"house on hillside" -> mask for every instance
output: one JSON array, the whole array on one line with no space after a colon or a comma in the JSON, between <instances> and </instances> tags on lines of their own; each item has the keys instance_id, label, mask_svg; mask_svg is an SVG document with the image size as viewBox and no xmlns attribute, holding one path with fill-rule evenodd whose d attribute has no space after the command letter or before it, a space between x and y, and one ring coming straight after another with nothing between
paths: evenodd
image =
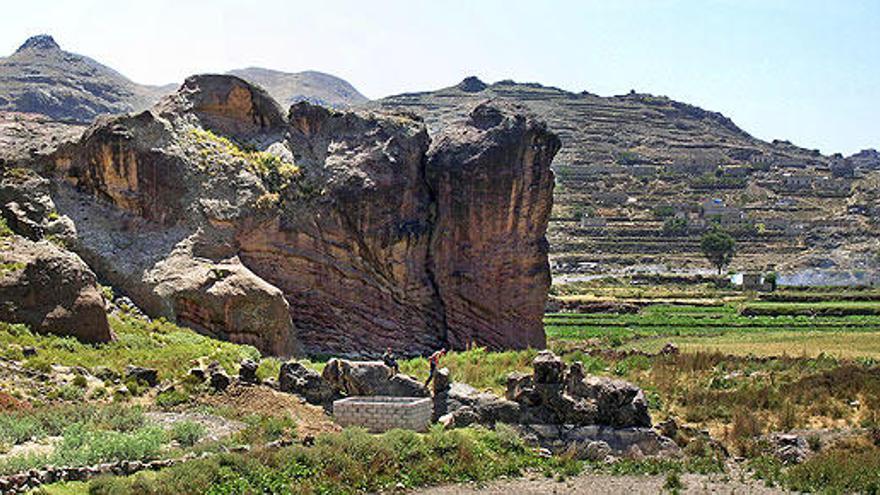
<instances>
[{"instance_id":1,"label":"house on hillside","mask_svg":"<svg viewBox=\"0 0 880 495\"><path fill-rule=\"evenodd\" d=\"M717 221L723 226L735 225L745 222L746 217L744 211L740 208L726 206L722 199L714 198L708 200L701 204L701 218L710 221Z\"/></svg>"},{"instance_id":2,"label":"house on hillside","mask_svg":"<svg viewBox=\"0 0 880 495\"><path fill-rule=\"evenodd\" d=\"M784 173L781 179L781 185L786 189L792 191L805 191L813 188L814 179L813 175L797 173Z\"/></svg>"},{"instance_id":3,"label":"house on hillside","mask_svg":"<svg viewBox=\"0 0 880 495\"><path fill-rule=\"evenodd\" d=\"M620 206L626 203L629 197L629 196L626 192L616 191L599 191L591 194L591 199L596 203L605 206Z\"/></svg>"},{"instance_id":4,"label":"house on hillside","mask_svg":"<svg viewBox=\"0 0 880 495\"><path fill-rule=\"evenodd\" d=\"M769 292L773 290L772 284L769 282L763 274L754 272L742 273L742 291L754 291Z\"/></svg>"},{"instance_id":5,"label":"house on hillside","mask_svg":"<svg viewBox=\"0 0 880 495\"><path fill-rule=\"evenodd\" d=\"M847 196L851 193L852 185L852 180L845 178L833 178L823 177L815 182L815 186L818 191L823 194L837 196Z\"/></svg>"},{"instance_id":6,"label":"house on hillside","mask_svg":"<svg viewBox=\"0 0 880 495\"><path fill-rule=\"evenodd\" d=\"M855 177L855 167L851 161L844 159L836 160L831 164L831 170L833 178L848 178L850 179Z\"/></svg>"},{"instance_id":7,"label":"house on hillside","mask_svg":"<svg viewBox=\"0 0 880 495\"><path fill-rule=\"evenodd\" d=\"M604 217L585 213L582 216L580 220L580 228L599 228L607 226L607 221Z\"/></svg>"}]
</instances>

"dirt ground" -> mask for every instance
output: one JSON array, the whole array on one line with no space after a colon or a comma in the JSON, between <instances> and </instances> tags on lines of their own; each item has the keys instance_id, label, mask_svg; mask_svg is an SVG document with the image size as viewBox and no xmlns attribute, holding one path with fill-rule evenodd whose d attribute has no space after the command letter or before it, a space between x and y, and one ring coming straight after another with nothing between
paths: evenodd
<instances>
[{"instance_id":1,"label":"dirt ground","mask_svg":"<svg viewBox=\"0 0 880 495\"><path fill-rule=\"evenodd\" d=\"M560 482L537 474L527 478L495 481L482 486L469 484L441 486L414 492L420 495L531 495L612 494L629 495L656 494L670 491L664 490L665 476L617 476L597 474L585 474ZM685 474L680 477L683 484L680 494L751 494L764 495L788 493L777 488L766 487L762 482L745 477L742 481L738 477L728 479L717 476Z\"/></svg>"},{"instance_id":2,"label":"dirt ground","mask_svg":"<svg viewBox=\"0 0 880 495\"><path fill-rule=\"evenodd\" d=\"M258 386L232 386L225 393L201 398L200 402L215 407L225 407L240 411L246 411L250 414L262 414L279 417L290 415L296 422L299 437L316 436L321 433L342 431L340 427L325 413L321 407L311 405L294 395L281 393L266 387Z\"/></svg>"}]
</instances>

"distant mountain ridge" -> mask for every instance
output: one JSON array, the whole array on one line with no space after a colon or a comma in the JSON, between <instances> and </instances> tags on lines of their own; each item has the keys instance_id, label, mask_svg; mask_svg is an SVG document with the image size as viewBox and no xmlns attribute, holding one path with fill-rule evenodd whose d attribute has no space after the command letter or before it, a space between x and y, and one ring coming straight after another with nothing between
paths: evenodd
<instances>
[{"instance_id":1,"label":"distant mountain ridge","mask_svg":"<svg viewBox=\"0 0 880 495\"><path fill-rule=\"evenodd\" d=\"M28 39L9 57L0 59L0 110L42 114L58 120L69 120L77 122L90 122L99 114L113 114L143 110L171 88L140 85L133 82L114 70L87 57L63 51L50 35L39 35Z\"/></svg>"},{"instance_id":2,"label":"distant mountain ridge","mask_svg":"<svg viewBox=\"0 0 880 495\"><path fill-rule=\"evenodd\" d=\"M90 124L99 114L117 114L145 110L163 96L173 93L180 85L175 83L161 86L142 85L132 81L116 71L90 58L62 50L52 36L43 34L29 38L10 57L0 58L0 111L42 114L56 120ZM333 75L312 71L289 73L254 67L228 72L250 82L262 86L284 107L303 100L339 109L362 104L369 101L348 82Z\"/></svg>"},{"instance_id":3,"label":"distant mountain ridge","mask_svg":"<svg viewBox=\"0 0 880 495\"><path fill-rule=\"evenodd\" d=\"M251 67L227 72L227 74L238 76L252 83L263 87L285 108L297 102L304 101L333 108L347 108L365 103L369 100L346 81L333 75L315 71L307 71L295 73L289 73L263 68Z\"/></svg>"}]
</instances>

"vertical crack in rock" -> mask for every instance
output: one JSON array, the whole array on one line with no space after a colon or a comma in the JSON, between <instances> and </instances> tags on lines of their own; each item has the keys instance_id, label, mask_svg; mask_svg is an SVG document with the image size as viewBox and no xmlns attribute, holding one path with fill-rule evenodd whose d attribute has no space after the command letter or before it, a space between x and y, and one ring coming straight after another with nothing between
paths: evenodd
<instances>
[{"instance_id":1,"label":"vertical crack in rock","mask_svg":"<svg viewBox=\"0 0 880 495\"><path fill-rule=\"evenodd\" d=\"M545 233L551 207L553 180L549 165L559 146L558 139L534 119L491 105L477 106L468 122L447 128L432 142L422 121L406 116L334 111L306 103L294 104L286 117L262 90L230 76L195 76L149 112L98 121L80 143L55 155L59 172L74 188L63 188L59 205L76 222L78 251L103 275L154 315L175 319L216 337L253 345L270 354L311 353L370 355L390 347L403 354L423 353L444 345L458 350L474 343L494 349L545 346L541 317L550 280Z\"/></svg>"}]
</instances>

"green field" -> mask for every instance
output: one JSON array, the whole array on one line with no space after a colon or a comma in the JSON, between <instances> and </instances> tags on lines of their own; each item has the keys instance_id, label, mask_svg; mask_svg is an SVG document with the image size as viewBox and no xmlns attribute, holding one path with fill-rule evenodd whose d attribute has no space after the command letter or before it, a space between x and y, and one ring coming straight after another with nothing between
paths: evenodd
<instances>
[{"instance_id":1,"label":"green field","mask_svg":"<svg viewBox=\"0 0 880 495\"><path fill-rule=\"evenodd\" d=\"M716 351L736 355L777 356L816 356L823 352L837 357L856 358L862 357L880 359L880 315L825 316L744 316L737 304L720 304L715 306L666 305L647 306L639 314L586 314L560 313L548 314L545 318L545 328L550 341L589 341L599 345L656 351L668 341L692 351ZM787 308L799 309L802 303L748 303L752 305L773 306L774 310L785 314ZM845 302L825 304L829 307L866 304Z\"/></svg>"}]
</instances>

